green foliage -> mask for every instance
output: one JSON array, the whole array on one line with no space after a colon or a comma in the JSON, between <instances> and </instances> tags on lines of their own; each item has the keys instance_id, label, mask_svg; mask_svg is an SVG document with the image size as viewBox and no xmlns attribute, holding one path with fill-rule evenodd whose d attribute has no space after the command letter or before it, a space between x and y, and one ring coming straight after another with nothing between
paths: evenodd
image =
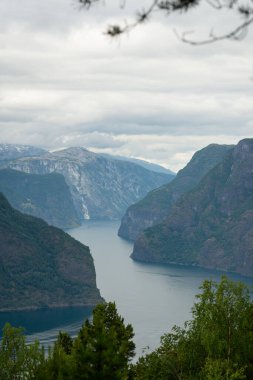
<instances>
[{"instance_id":1,"label":"green foliage","mask_svg":"<svg viewBox=\"0 0 253 380\"><path fill-rule=\"evenodd\" d=\"M235 380L252 379L253 347L253 327L252 320L253 308L248 289L243 284L230 281L224 276L219 283L211 281L205 281L201 287L202 293L197 296L197 301L192 310L193 319L185 324L184 328L174 327L171 333L165 334L161 339L161 345L156 351L140 359L132 369L135 379L154 380L152 379L166 380L174 379L189 380Z\"/></svg>"},{"instance_id":2,"label":"green foliage","mask_svg":"<svg viewBox=\"0 0 253 380\"><path fill-rule=\"evenodd\" d=\"M71 355L66 354L63 347L56 342L53 348L49 350L48 356L45 362L41 367L36 380L45 380L43 379L52 380L67 380L72 379L73 368L73 364Z\"/></svg>"},{"instance_id":3,"label":"green foliage","mask_svg":"<svg viewBox=\"0 0 253 380\"><path fill-rule=\"evenodd\" d=\"M235 364L231 365L228 360L222 360L218 359L214 360L210 359L207 359L205 365L205 366L202 372L202 378L206 380L245 380L246 378L245 371L245 367L237 368L238 366Z\"/></svg>"},{"instance_id":4,"label":"green foliage","mask_svg":"<svg viewBox=\"0 0 253 380\"><path fill-rule=\"evenodd\" d=\"M52 380L66 380L72 378L73 368L73 359L71 355L73 346L73 341L69 334L65 332L60 331L57 339L54 345L54 347L49 349L48 357L43 365L41 365L40 370L37 375L37 380L45 380L43 379Z\"/></svg>"},{"instance_id":5,"label":"green foliage","mask_svg":"<svg viewBox=\"0 0 253 380\"><path fill-rule=\"evenodd\" d=\"M37 380L37 372L44 360L44 350L39 347L39 343L37 342L29 346L25 344L25 339L22 328L16 328L7 323L4 327L3 332L3 338L0 347L0 380Z\"/></svg>"},{"instance_id":6,"label":"green foliage","mask_svg":"<svg viewBox=\"0 0 253 380\"><path fill-rule=\"evenodd\" d=\"M4 333L2 342L0 346L0 380L177 380L253 380L253 306L248 289L243 284L230 281L224 275L219 283L205 280L201 287L201 293L197 296L197 300L192 309L192 320L186 322L183 328L175 326L170 333L165 334L161 339L161 344L156 350L140 358L136 364L129 364L134 355L135 346L132 340L134 333L131 325L125 325L124 320L117 312L115 303L100 304L94 309L92 321L85 321L76 339L72 340L67 333L59 332L58 338L46 358L38 343L26 346L22 329L13 328L8 323L4 328Z\"/></svg>"},{"instance_id":7,"label":"green foliage","mask_svg":"<svg viewBox=\"0 0 253 380\"><path fill-rule=\"evenodd\" d=\"M106 379L122 380L127 378L129 360L134 356L135 345L132 340L134 335L132 325L125 326L123 318L118 315L115 303L100 304L94 309L92 322L86 321L79 333L78 337L74 343L74 347L75 379L99 380Z\"/></svg>"},{"instance_id":8,"label":"green foliage","mask_svg":"<svg viewBox=\"0 0 253 380\"><path fill-rule=\"evenodd\" d=\"M22 329L11 327L10 324L6 324L3 331L3 339L0 348L0 380L70 380L87 379L92 380L107 379L122 380L128 378L129 362L134 355L135 346L132 340L134 335L132 325L124 325L124 319L118 315L115 303L100 304L93 310L93 322L86 321L80 331L77 338L73 341L71 337L65 332L60 332L53 348L49 350L48 357L44 356L44 349L40 347L38 341L29 346L26 344Z\"/></svg>"},{"instance_id":9,"label":"green foliage","mask_svg":"<svg viewBox=\"0 0 253 380\"><path fill-rule=\"evenodd\" d=\"M208 357L215 359L225 359L229 362L232 361L236 363L245 362L252 354L252 325L250 329L252 313L252 307L248 290L243 284L229 281L226 277L222 277L222 281L218 284L211 281L205 281L202 286L202 294L198 295L199 302L194 305L193 312L193 321L190 328L196 333L199 332L200 343Z\"/></svg>"},{"instance_id":10,"label":"green foliage","mask_svg":"<svg viewBox=\"0 0 253 380\"><path fill-rule=\"evenodd\" d=\"M56 342L59 347L63 347L62 348L67 355L70 355L73 347L73 341L69 334L65 332L60 331L58 335L57 342Z\"/></svg>"}]
</instances>

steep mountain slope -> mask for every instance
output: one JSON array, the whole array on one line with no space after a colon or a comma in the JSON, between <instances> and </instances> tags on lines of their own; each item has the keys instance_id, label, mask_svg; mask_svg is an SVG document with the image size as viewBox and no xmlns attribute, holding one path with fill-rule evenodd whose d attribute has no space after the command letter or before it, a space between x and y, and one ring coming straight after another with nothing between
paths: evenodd
<instances>
[{"instance_id":1,"label":"steep mountain slope","mask_svg":"<svg viewBox=\"0 0 253 380\"><path fill-rule=\"evenodd\" d=\"M45 154L47 151L43 149L27 145L23 145L5 144L0 144L0 160L10 160L22 157L27 157L41 155Z\"/></svg>"},{"instance_id":2,"label":"steep mountain slope","mask_svg":"<svg viewBox=\"0 0 253 380\"><path fill-rule=\"evenodd\" d=\"M138 236L145 229L161 222L167 217L174 203L178 200L181 195L194 188L210 169L217 165L224 158L228 151L232 149L232 146L228 145L222 145L212 144L195 153L186 167L179 171L175 179L168 184L152 191L143 199L137 203L130 206L126 212L122 219L120 228L118 234L122 237L134 241Z\"/></svg>"},{"instance_id":3,"label":"steep mountain slope","mask_svg":"<svg viewBox=\"0 0 253 380\"><path fill-rule=\"evenodd\" d=\"M102 300L96 285L94 264L88 248L75 240L58 228L48 226L43 220L23 214L13 209L2 194L0 194L0 305L0 311L7 310L17 310L48 307L58 307L76 305L94 305Z\"/></svg>"},{"instance_id":4,"label":"steep mountain slope","mask_svg":"<svg viewBox=\"0 0 253 380\"><path fill-rule=\"evenodd\" d=\"M57 173L42 175L29 174L22 172L9 169L0 170L0 192L2 192L11 204L12 206L20 211L43 219L51 225L61 228L71 228L76 226L79 224L79 220L72 199L69 189L63 176Z\"/></svg>"},{"instance_id":5,"label":"steep mountain slope","mask_svg":"<svg viewBox=\"0 0 253 380\"><path fill-rule=\"evenodd\" d=\"M253 139L244 139L238 144L219 165L209 172L196 189L185 195L175 204L169 216L163 223L147 229L136 241L132 257L137 260L167 263L175 263L195 265L235 272L247 275L253 276Z\"/></svg>"},{"instance_id":6,"label":"steep mountain slope","mask_svg":"<svg viewBox=\"0 0 253 380\"><path fill-rule=\"evenodd\" d=\"M69 148L64 150L46 154L41 157L21 158L8 164L9 168L35 174L45 174L56 172L63 174L70 189L73 200L80 219L116 219L121 217L129 205L144 197L150 190L160 186L165 183L169 182L171 176L166 174L153 172L145 169L138 165L129 162L109 159L88 151L83 148Z\"/></svg>"}]
</instances>

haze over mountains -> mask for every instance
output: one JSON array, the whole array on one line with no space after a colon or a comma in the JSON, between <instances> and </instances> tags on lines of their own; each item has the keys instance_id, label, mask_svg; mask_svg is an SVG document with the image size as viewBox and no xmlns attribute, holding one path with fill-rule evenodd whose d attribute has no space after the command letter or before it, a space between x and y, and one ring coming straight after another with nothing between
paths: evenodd
<instances>
[{"instance_id":1,"label":"haze over mountains","mask_svg":"<svg viewBox=\"0 0 253 380\"><path fill-rule=\"evenodd\" d=\"M42 202L40 205L34 203L29 196L21 201L15 201L15 196L21 200L21 194L17 195L22 190L16 187L16 195L12 192L10 198L10 202L19 209L37 216L44 217L46 221L55 225L67 228L75 223L77 218L79 223L86 219L116 219L121 218L128 206L145 196L149 191L166 183L173 179L175 176L165 169L165 173L158 173L157 171L149 170L138 164L130 162L126 159L116 159L111 157L107 158L103 156L89 151L83 148L69 148L51 153L43 150L39 151L32 147L27 147L17 146L16 148L5 144L5 147L10 147L10 151L15 153L9 153L7 149L3 149L2 160L0 164L2 168L7 168L12 169L30 174L42 175L54 173L60 173L65 179L66 183L69 188L76 217L74 217L72 207L69 201L65 219L60 224L61 213L57 211L55 206L55 221L47 213L41 214L41 209L49 206ZM13 185L7 183L6 172L5 174L5 186L2 190L8 198L8 192ZM51 201L48 196L48 204L55 202L52 200L59 196L59 190L54 196L53 193ZM64 184L63 191L67 194L66 187ZM67 215L71 215L70 220L66 220ZM32 194L38 191L33 187ZM18 159L14 156L18 154ZM30 181L27 176L26 181ZM36 196L38 199L43 197Z\"/></svg>"},{"instance_id":2,"label":"haze over mountains","mask_svg":"<svg viewBox=\"0 0 253 380\"><path fill-rule=\"evenodd\" d=\"M165 263L174 263L190 265L198 265L204 267L236 272L245 275L253 276L253 163L253 139L246 139L239 142L237 146L229 150L224 159L205 176L196 188L182 196L174 205L163 222L145 230L138 238L135 243L132 258L141 261Z\"/></svg>"}]
</instances>

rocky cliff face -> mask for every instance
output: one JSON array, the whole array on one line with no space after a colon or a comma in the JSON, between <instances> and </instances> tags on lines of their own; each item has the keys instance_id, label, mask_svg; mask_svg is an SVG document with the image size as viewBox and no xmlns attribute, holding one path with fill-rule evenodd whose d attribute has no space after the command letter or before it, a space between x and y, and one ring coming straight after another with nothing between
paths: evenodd
<instances>
[{"instance_id":1,"label":"rocky cliff face","mask_svg":"<svg viewBox=\"0 0 253 380\"><path fill-rule=\"evenodd\" d=\"M194 188L206 174L207 172L218 164L233 147L229 145L222 145L212 144L195 153L190 161L185 168L179 171L175 179L168 184L152 191L143 199L137 203L130 206L126 212L122 219L120 228L118 234L122 237L134 241L142 231L154 225L162 222L168 215L174 203L178 200L181 195Z\"/></svg>"},{"instance_id":2,"label":"rocky cliff face","mask_svg":"<svg viewBox=\"0 0 253 380\"><path fill-rule=\"evenodd\" d=\"M66 229L76 227L80 222L75 209L69 189L62 174L54 173L42 175L30 174L10 169L0 170L0 190L6 197L13 207L20 211L43 219L48 223L57 227Z\"/></svg>"},{"instance_id":3,"label":"rocky cliff face","mask_svg":"<svg viewBox=\"0 0 253 380\"><path fill-rule=\"evenodd\" d=\"M51 227L42 220L19 212L12 208L2 194L0 194L0 305L0 311L33 309L46 307L83 306L93 306L102 300L97 288L93 261L88 248L75 240L58 228Z\"/></svg>"},{"instance_id":4,"label":"rocky cliff face","mask_svg":"<svg viewBox=\"0 0 253 380\"><path fill-rule=\"evenodd\" d=\"M8 164L9 169L10 168L28 173L39 174L47 174L55 172L59 173L63 175L70 189L76 210L80 219L117 219L121 217L129 205L144 197L150 190L160 186L165 183L169 182L171 176L166 174L153 172L145 169L138 165L129 162L109 159L88 151L83 148L70 148L64 150L52 153L48 153L40 157L21 158Z\"/></svg>"},{"instance_id":5,"label":"rocky cliff face","mask_svg":"<svg viewBox=\"0 0 253 380\"><path fill-rule=\"evenodd\" d=\"M164 222L146 230L136 241L132 257L137 260L165 263L175 263L195 265L240 273L246 275L253 276L253 139L245 139L240 142L228 155L223 161L206 175L197 188L186 194L173 206L170 214Z\"/></svg>"}]
</instances>

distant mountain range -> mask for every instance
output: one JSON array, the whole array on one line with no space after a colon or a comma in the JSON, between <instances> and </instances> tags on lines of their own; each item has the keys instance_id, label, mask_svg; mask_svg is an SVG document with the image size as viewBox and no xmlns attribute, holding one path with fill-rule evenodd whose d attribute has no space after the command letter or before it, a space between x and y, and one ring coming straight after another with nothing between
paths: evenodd
<instances>
[{"instance_id":1,"label":"distant mountain range","mask_svg":"<svg viewBox=\"0 0 253 380\"><path fill-rule=\"evenodd\" d=\"M72 200L79 222L85 219L120 219L129 205L144 197L149 191L166 183L167 183L175 177L171 174L165 173L159 173L143 168L141 165L123 160L108 158L91 152L83 148L70 148L50 153L43 150L42 155L32 155L32 151L29 151L29 156L20 157L12 160L4 160L0 161L0 166L31 174L43 175L54 173L58 173L63 175L70 191ZM45 204L29 207L29 201L25 200L26 212L30 212L32 208L35 215L42 216L40 212L37 215L37 210L44 208ZM8 199L7 185L5 186L5 194ZM73 222L72 216L70 222L65 221L67 226ZM16 201L15 205L20 209L24 210ZM59 220L61 214L56 214L55 219ZM14 204L14 193L10 201ZM52 223L52 218L47 220ZM52 202L56 197L52 196ZM41 197L34 194L38 199Z\"/></svg>"},{"instance_id":2,"label":"distant mountain range","mask_svg":"<svg viewBox=\"0 0 253 380\"><path fill-rule=\"evenodd\" d=\"M198 186L178 199L163 222L145 230L135 242L132 259L150 262L195 265L239 273L245 275L253 276L253 143L253 139L246 139L239 142L237 146L229 150L221 162L206 174Z\"/></svg>"},{"instance_id":3,"label":"distant mountain range","mask_svg":"<svg viewBox=\"0 0 253 380\"><path fill-rule=\"evenodd\" d=\"M173 205L180 197L183 194L197 186L201 179L226 156L227 152L231 150L234 147L230 145L224 145L212 144L195 153L186 167L179 171L176 177L169 183L148 193L148 195L138 202L129 207L122 219L120 228L118 234L123 238L134 241L138 236L145 229L161 222L167 217Z\"/></svg>"},{"instance_id":4,"label":"distant mountain range","mask_svg":"<svg viewBox=\"0 0 253 380\"><path fill-rule=\"evenodd\" d=\"M52 308L70 306L93 306L102 300L96 285L96 279L93 261L88 248L80 243L58 228L51 227L42 220L19 212L12 208L4 196L0 193L0 307L0 311L37 309L48 307Z\"/></svg>"},{"instance_id":5,"label":"distant mountain range","mask_svg":"<svg viewBox=\"0 0 253 380\"><path fill-rule=\"evenodd\" d=\"M27 157L41 155L42 155L48 152L47 151L43 149L28 145L24 145L4 144L0 144L0 161L7 160L11 160L16 159L22 157Z\"/></svg>"}]
</instances>

